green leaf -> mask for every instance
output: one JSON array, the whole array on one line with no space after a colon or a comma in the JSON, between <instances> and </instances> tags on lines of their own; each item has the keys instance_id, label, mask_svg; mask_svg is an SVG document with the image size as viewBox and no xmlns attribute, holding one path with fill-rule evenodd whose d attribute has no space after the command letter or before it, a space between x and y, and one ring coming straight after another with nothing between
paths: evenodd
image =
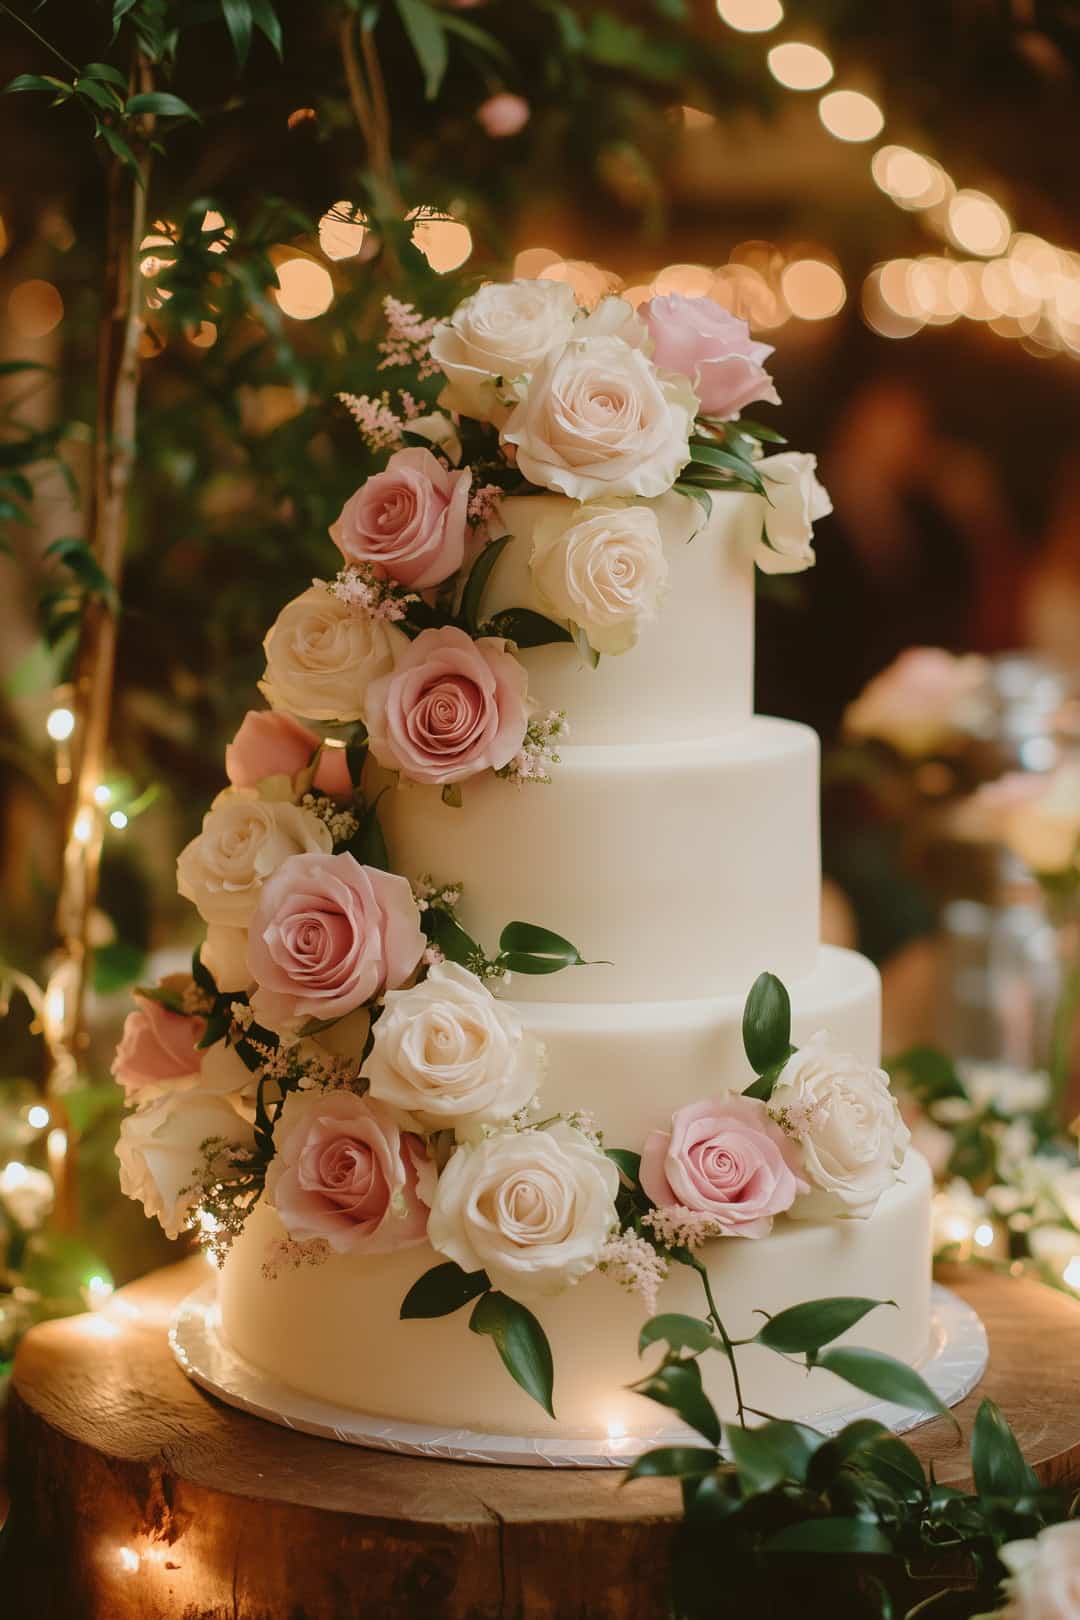
<instances>
[{"instance_id":1,"label":"green leaf","mask_svg":"<svg viewBox=\"0 0 1080 1620\"><path fill-rule=\"evenodd\" d=\"M741 1095L768 1102L772 1095L776 1082L786 1063L787 1059L795 1049L789 1046L785 1056L782 1060L772 1065L753 1082L744 1089Z\"/></svg>"},{"instance_id":2,"label":"green leaf","mask_svg":"<svg viewBox=\"0 0 1080 1620\"><path fill-rule=\"evenodd\" d=\"M112 14L113 34L114 39L124 17L133 10L139 0L113 0Z\"/></svg>"},{"instance_id":3,"label":"green leaf","mask_svg":"<svg viewBox=\"0 0 1080 1620\"><path fill-rule=\"evenodd\" d=\"M586 631L581 627L570 621L569 628L572 639L576 645L582 658L590 667L595 668L599 665L600 654L591 646Z\"/></svg>"},{"instance_id":4,"label":"green leaf","mask_svg":"<svg viewBox=\"0 0 1080 1620\"><path fill-rule=\"evenodd\" d=\"M564 626L531 609L521 608L510 608L498 612L483 624L484 633L502 637L514 643L522 649L558 643L571 643L575 639Z\"/></svg>"},{"instance_id":5,"label":"green leaf","mask_svg":"<svg viewBox=\"0 0 1080 1620\"><path fill-rule=\"evenodd\" d=\"M634 1186L638 1184L640 1173L641 1155L630 1150L617 1148L605 1149L605 1156L615 1164L624 1178Z\"/></svg>"},{"instance_id":6,"label":"green leaf","mask_svg":"<svg viewBox=\"0 0 1080 1620\"><path fill-rule=\"evenodd\" d=\"M73 85L50 76L27 74L19 74L4 87L3 93L14 93L30 91L47 91L68 96L73 93Z\"/></svg>"},{"instance_id":7,"label":"green leaf","mask_svg":"<svg viewBox=\"0 0 1080 1620\"><path fill-rule=\"evenodd\" d=\"M553 1396L553 1362L549 1343L542 1327L536 1318L525 1306L497 1290L484 1294L478 1301L470 1319L469 1327L475 1333L492 1337L504 1365L518 1384L554 1419Z\"/></svg>"},{"instance_id":8,"label":"green leaf","mask_svg":"<svg viewBox=\"0 0 1080 1620\"><path fill-rule=\"evenodd\" d=\"M690 1349L696 1353L710 1348L723 1349L722 1343L714 1334L706 1322L688 1315L673 1313L659 1314L645 1322L639 1333L638 1350L639 1356L653 1344L659 1341L666 1342L672 1351Z\"/></svg>"},{"instance_id":9,"label":"green leaf","mask_svg":"<svg viewBox=\"0 0 1080 1620\"><path fill-rule=\"evenodd\" d=\"M479 945L448 912L439 908L430 908L422 914L422 928L429 941L438 948L446 958L465 967L481 953Z\"/></svg>"},{"instance_id":10,"label":"green leaf","mask_svg":"<svg viewBox=\"0 0 1080 1620\"><path fill-rule=\"evenodd\" d=\"M81 72L83 78L100 80L113 85L122 90L126 90L128 80L119 70L108 64L92 62L86 65Z\"/></svg>"},{"instance_id":11,"label":"green leaf","mask_svg":"<svg viewBox=\"0 0 1080 1620\"><path fill-rule=\"evenodd\" d=\"M201 961L201 946L194 949L192 957L192 977L197 987L216 998L219 992L216 982L210 972Z\"/></svg>"},{"instance_id":12,"label":"green leaf","mask_svg":"<svg viewBox=\"0 0 1080 1620\"><path fill-rule=\"evenodd\" d=\"M123 108L123 101L114 88L91 78L80 78L75 81L74 92L106 112L113 113Z\"/></svg>"},{"instance_id":13,"label":"green leaf","mask_svg":"<svg viewBox=\"0 0 1080 1620\"><path fill-rule=\"evenodd\" d=\"M870 1419L862 1419L848 1424L837 1434L818 1448L810 1465L807 1481L810 1489L818 1491L827 1490L843 1468L856 1467L886 1480L894 1491L899 1487L904 1495L914 1490L922 1494L926 1487L926 1478L918 1459L885 1425Z\"/></svg>"},{"instance_id":14,"label":"green leaf","mask_svg":"<svg viewBox=\"0 0 1080 1620\"><path fill-rule=\"evenodd\" d=\"M915 1410L926 1409L945 1416L950 1415L946 1406L915 1369L883 1353L868 1349L837 1347L819 1355L813 1365L832 1372L857 1388L877 1397Z\"/></svg>"},{"instance_id":15,"label":"green leaf","mask_svg":"<svg viewBox=\"0 0 1080 1620\"><path fill-rule=\"evenodd\" d=\"M1025 1461L1010 1426L998 1407L990 1399L984 1399L979 1407L972 1433L971 1446L972 1472L976 1490L980 1496L1012 1499L1041 1488L1039 1479Z\"/></svg>"},{"instance_id":16,"label":"green leaf","mask_svg":"<svg viewBox=\"0 0 1080 1620\"><path fill-rule=\"evenodd\" d=\"M682 1421L700 1433L714 1445L719 1444L721 1432L720 1422L711 1403L703 1390L699 1365L694 1359L667 1364L648 1377L631 1386L636 1392L675 1411Z\"/></svg>"},{"instance_id":17,"label":"green leaf","mask_svg":"<svg viewBox=\"0 0 1080 1620\"><path fill-rule=\"evenodd\" d=\"M402 1320L438 1318L453 1313L491 1287L485 1270L466 1273L456 1262L450 1261L433 1267L423 1274L410 1288L401 1305L399 1315Z\"/></svg>"},{"instance_id":18,"label":"green leaf","mask_svg":"<svg viewBox=\"0 0 1080 1620\"><path fill-rule=\"evenodd\" d=\"M706 489L693 484L677 481L673 487L678 492L696 502L701 509L705 524L710 520L712 513L712 497Z\"/></svg>"},{"instance_id":19,"label":"green leaf","mask_svg":"<svg viewBox=\"0 0 1080 1620\"><path fill-rule=\"evenodd\" d=\"M509 970L535 975L555 972L571 966L588 965L576 947L562 936L539 926L518 921L514 921L506 925L500 936L498 963Z\"/></svg>"},{"instance_id":20,"label":"green leaf","mask_svg":"<svg viewBox=\"0 0 1080 1620\"><path fill-rule=\"evenodd\" d=\"M143 114L175 118L184 118L201 122L200 115L185 101L173 94L164 92L144 92L132 96L127 102L125 111L128 115Z\"/></svg>"},{"instance_id":21,"label":"green leaf","mask_svg":"<svg viewBox=\"0 0 1080 1620\"><path fill-rule=\"evenodd\" d=\"M806 1302L787 1309L770 1318L755 1336L757 1342L778 1352L796 1354L817 1350L839 1337L879 1305L895 1305L895 1301L839 1296Z\"/></svg>"},{"instance_id":22,"label":"green leaf","mask_svg":"<svg viewBox=\"0 0 1080 1620\"><path fill-rule=\"evenodd\" d=\"M346 750L346 762L351 783L355 789L359 789L361 785L362 773L368 757L368 740L366 734L361 737L353 737L347 745Z\"/></svg>"},{"instance_id":23,"label":"green leaf","mask_svg":"<svg viewBox=\"0 0 1080 1620\"><path fill-rule=\"evenodd\" d=\"M386 872L391 870L388 852L378 813L380 795L365 811L357 832L349 844L348 849L359 863Z\"/></svg>"},{"instance_id":24,"label":"green leaf","mask_svg":"<svg viewBox=\"0 0 1080 1620\"><path fill-rule=\"evenodd\" d=\"M454 809L461 809L463 802L463 797L460 783L455 782L443 784L440 795L442 803Z\"/></svg>"},{"instance_id":25,"label":"green leaf","mask_svg":"<svg viewBox=\"0 0 1080 1620\"><path fill-rule=\"evenodd\" d=\"M686 1446L672 1446L658 1448L643 1455L629 1468L623 1478L622 1483L628 1483L633 1479L653 1477L695 1478L708 1475L719 1465L720 1457L715 1450Z\"/></svg>"},{"instance_id":26,"label":"green leaf","mask_svg":"<svg viewBox=\"0 0 1080 1620\"><path fill-rule=\"evenodd\" d=\"M115 586L102 570L88 544L79 537L57 539L47 547L44 555L48 558L55 558L68 568L80 585L106 599L115 610L118 600Z\"/></svg>"},{"instance_id":27,"label":"green leaf","mask_svg":"<svg viewBox=\"0 0 1080 1620\"><path fill-rule=\"evenodd\" d=\"M237 61L241 68L245 66L250 47L253 24L253 17L251 0L221 0L223 14L232 42Z\"/></svg>"},{"instance_id":28,"label":"green leaf","mask_svg":"<svg viewBox=\"0 0 1080 1620\"><path fill-rule=\"evenodd\" d=\"M252 0L252 15L254 24L268 40L279 60L283 58L283 36L281 24L271 0Z\"/></svg>"},{"instance_id":29,"label":"green leaf","mask_svg":"<svg viewBox=\"0 0 1080 1620\"><path fill-rule=\"evenodd\" d=\"M738 423L741 431L762 442L782 445L788 442L786 437L774 429L758 422L741 416Z\"/></svg>"},{"instance_id":30,"label":"green leaf","mask_svg":"<svg viewBox=\"0 0 1080 1620\"><path fill-rule=\"evenodd\" d=\"M13 375L30 370L51 371L53 368L41 362L32 360L11 360L0 362L0 376Z\"/></svg>"},{"instance_id":31,"label":"green leaf","mask_svg":"<svg viewBox=\"0 0 1080 1620\"><path fill-rule=\"evenodd\" d=\"M110 125L101 123L98 127L97 134L105 140L106 144L116 157L134 172L135 176L141 178L137 156L127 141L121 136Z\"/></svg>"},{"instance_id":32,"label":"green leaf","mask_svg":"<svg viewBox=\"0 0 1080 1620\"><path fill-rule=\"evenodd\" d=\"M438 94L448 63L448 45L443 17L425 0L395 0L401 21L424 75L426 100L434 100Z\"/></svg>"},{"instance_id":33,"label":"green leaf","mask_svg":"<svg viewBox=\"0 0 1080 1620\"><path fill-rule=\"evenodd\" d=\"M512 537L508 535L488 543L477 557L470 572L463 591L459 618L463 626L470 635L476 635L480 622L480 607L483 594L495 564Z\"/></svg>"},{"instance_id":34,"label":"green leaf","mask_svg":"<svg viewBox=\"0 0 1080 1620\"><path fill-rule=\"evenodd\" d=\"M969 1101L969 1095L953 1060L944 1052L928 1046L914 1046L887 1061L886 1066L891 1077L902 1081L924 1105L941 1100L954 1098Z\"/></svg>"},{"instance_id":35,"label":"green leaf","mask_svg":"<svg viewBox=\"0 0 1080 1620\"><path fill-rule=\"evenodd\" d=\"M440 16L443 28L470 43L487 54L509 66L512 65L512 58L502 43L486 30L474 23L454 13L446 12Z\"/></svg>"},{"instance_id":36,"label":"green leaf","mask_svg":"<svg viewBox=\"0 0 1080 1620\"><path fill-rule=\"evenodd\" d=\"M745 1052L752 1068L759 1075L788 1056L791 1036L791 1015L790 1000L785 986L774 974L762 973L751 988L745 1005L742 1024L742 1035Z\"/></svg>"},{"instance_id":37,"label":"green leaf","mask_svg":"<svg viewBox=\"0 0 1080 1620\"><path fill-rule=\"evenodd\" d=\"M765 491L760 474L754 464L731 452L696 442L691 442L691 458L693 463L733 475L762 495Z\"/></svg>"},{"instance_id":38,"label":"green leaf","mask_svg":"<svg viewBox=\"0 0 1080 1620\"><path fill-rule=\"evenodd\" d=\"M800 1485L805 1480L809 1463L820 1441L801 1425L788 1421L772 1420L754 1429L737 1424L724 1424L725 1440L738 1472L744 1496L771 1490L786 1480Z\"/></svg>"},{"instance_id":39,"label":"green leaf","mask_svg":"<svg viewBox=\"0 0 1080 1620\"><path fill-rule=\"evenodd\" d=\"M893 1553L892 1543L879 1527L870 1520L837 1517L805 1520L785 1527L766 1541L763 1550L767 1553L780 1552L858 1555L889 1555Z\"/></svg>"}]
</instances>

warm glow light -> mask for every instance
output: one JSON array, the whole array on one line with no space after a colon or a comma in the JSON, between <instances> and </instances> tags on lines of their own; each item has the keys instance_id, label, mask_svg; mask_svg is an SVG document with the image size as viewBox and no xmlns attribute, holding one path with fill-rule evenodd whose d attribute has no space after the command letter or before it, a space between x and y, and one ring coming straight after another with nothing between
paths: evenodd
<instances>
[{"instance_id":1,"label":"warm glow light","mask_svg":"<svg viewBox=\"0 0 1080 1620\"><path fill-rule=\"evenodd\" d=\"M846 292L842 277L833 266L817 259L799 259L787 265L781 274L781 291L793 315L804 320L817 320L829 318L839 312L846 300Z\"/></svg>"},{"instance_id":2,"label":"warm glow light","mask_svg":"<svg viewBox=\"0 0 1080 1620\"><path fill-rule=\"evenodd\" d=\"M46 721L46 730L51 739L58 742L67 740L73 734L75 727L75 717L73 712L65 707L57 707L50 712Z\"/></svg>"},{"instance_id":3,"label":"warm glow light","mask_svg":"<svg viewBox=\"0 0 1080 1620\"><path fill-rule=\"evenodd\" d=\"M823 96L819 104L819 115L824 126L835 138L849 142L860 142L874 139L884 127L884 115L876 102L864 93L847 90L836 90Z\"/></svg>"},{"instance_id":4,"label":"warm glow light","mask_svg":"<svg viewBox=\"0 0 1080 1620\"><path fill-rule=\"evenodd\" d=\"M909 276L914 261L908 259L895 259L888 262L879 268L878 277L881 295L888 306L899 315L910 316L917 314L916 307L911 299L909 287Z\"/></svg>"},{"instance_id":5,"label":"warm glow light","mask_svg":"<svg viewBox=\"0 0 1080 1620\"><path fill-rule=\"evenodd\" d=\"M974 1242L977 1246L985 1248L990 1247L993 1243L995 1234L993 1225L987 1222L983 1222L976 1226L973 1235Z\"/></svg>"},{"instance_id":6,"label":"warm glow light","mask_svg":"<svg viewBox=\"0 0 1080 1620\"><path fill-rule=\"evenodd\" d=\"M716 0L716 7L719 17L732 28L744 32L763 32L771 30L783 20L783 7L779 0Z\"/></svg>"},{"instance_id":7,"label":"warm glow light","mask_svg":"<svg viewBox=\"0 0 1080 1620\"><path fill-rule=\"evenodd\" d=\"M92 812L88 806L83 806L78 812L73 823L72 832L77 843L88 844L93 836L94 824Z\"/></svg>"},{"instance_id":8,"label":"warm glow light","mask_svg":"<svg viewBox=\"0 0 1080 1620\"><path fill-rule=\"evenodd\" d=\"M224 216L216 210L208 210L204 215L201 226L203 232L220 232L221 234L215 241L209 244L209 251L217 253L223 253L227 251L228 245L233 239L235 234L231 228L226 227Z\"/></svg>"},{"instance_id":9,"label":"warm glow light","mask_svg":"<svg viewBox=\"0 0 1080 1620\"><path fill-rule=\"evenodd\" d=\"M547 267L560 261L561 255L553 249L542 247L523 249L516 256L514 262L514 276L529 279L539 278Z\"/></svg>"},{"instance_id":10,"label":"warm glow light","mask_svg":"<svg viewBox=\"0 0 1080 1620\"><path fill-rule=\"evenodd\" d=\"M102 807L106 806L111 802L112 796L112 789L106 784L102 783L97 785L93 791L93 798L95 803Z\"/></svg>"},{"instance_id":11,"label":"warm glow light","mask_svg":"<svg viewBox=\"0 0 1080 1620\"><path fill-rule=\"evenodd\" d=\"M138 1553L128 1546L121 1546L117 1551L117 1556L121 1569L128 1573L134 1573L139 1570L141 1561Z\"/></svg>"},{"instance_id":12,"label":"warm glow light","mask_svg":"<svg viewBox=\"0 0 1080 1620\"><path fill-rule=\"evenodd\" d=\"M334 289L332 278L326 269L314 261L303 257L292 257L275 266L279 285L273 292L273 296L285 315L296 320L313 319L325 313L333 301Z\"/></svg>"},{"instance_id":13,"label":"warm glow light","mask_svg":"<svg viewBox=\"0 0 1080 1620\"><path fill-rule=\"evenodd\" d=\"M926 256L911 264L907 278L908 288L914 309L930 324L948 324L958 318L960 311L953 298L954 284L953 273L955 269L953 262L943 257Z\"/></svg>"},{"instance_id":14,"label":"warm glow light","mask_svg":"<svg viewBox=\"0 0 1080 1620\"><path fill-rule=\"evenodd\" d=\"M1063 1274L1063 1279L1068 1287L1080 1290L1080 1256L1073 1256L1064 1267Z\"/></svg>"},{"instance_id":15,"label":"warm glow light","mask_svg":"<svg viewBox=\"0 0 1080 1620\"><path fill-rule=\"evenodd\" d=\"M681 111L684 127L691 130L701 130L712 126L716 121L714 115L695 107L683 105Z\"/></svg>"},{"instance_id":16,"label":"warm glow light","mask_svg":"<svg viewBox=\"0 0 1080 1620\"><path fill-rule=\"evenodd\" d=\"M655 289L651 283L642 283L621 289L619 296L635 309L653 296ZM711 296L712 278L710 279L709 295Z\"/></svg>"},{"instance_id":17,"label":"warm glow light","mask_svg":"<svg viewBox=\"0 0 1080 1620\"><path fill-rule=\"evenodd\" d=\"M83 1291L88 1305L91 1310L98 1310L106 1303L114 1291L114 1285L107 1277L95 1274L89 1278Z\"/></svg>"},{"instance_id":18,"label":"warm glow light","mask_svg":"<svg viewBox=\"0 0 1080 1620\"><path fill-rule=\"evenodd\" d=\"M963 1243L972 1236L972 1228L970 1222L962 1216L957 1215L946 1217L941 1224L941 1234L950 1243Z\"/></svg>"},{"instance_id":19,"label":"warm glow light","mask_svg":"<svg viewBox=\"0 0 1080 1620\"><path fill-rule=\"evenodd\" d=\"M34 1130L43 1130L48 1126L50 1119L49 1110L44 1106L37 1104L30 1107L27 1114L27 1121Z\"/></svg>"},{"instance_id":20,"label":"warm glow light","mask_svg":"<svg viewBox=\"0 0 1080 1620\"><path fill-rule=\"evenodd\" d=\"M871 172L876 184L901 207L907 209L924 209L935 205L944 199L949 185L947 177L939 165L922 155L906 147L890 145L877 149L871 163Z\"/></svg>"},{"instance_id":21,"label":"warm glow light","mask_svg":"<svg viewBox=\"0 0 1080 1620\"><path fill-rule=\"evenodd\" d=\"M669 265L657 273L654 284L655 294L660 295L678 293L688 297L701 297L708 296L714 277L713 270L704 266L688 263Z\"/></svg>"},{"instance_id":22,"label":"warm glow light","mask_svg":"<svg viewBox=\"0 0 1080 1620\"><path fill-rule=\"evenodd\" d=\"M30 1174L26 1166L20 1162L13 1160L8 1162L0 1173L0 1192L7 1194L25 1185L30 1178Z\"/></svg>"},{"instance_id":23,"label":"warm glow light","mask_svg":"<svg viewBox=\"0 0 1080 1620\"><path fill-rule=\"evenodd\" d=\"M143 237L139 245L139 253L147 255L140 262L140 271L144 277L155 277L172 262L175 256L175 227L168 223L158 220L154 225L152 232ZM164 247L170 250L164 258L151 250Z\"/></svg>"},{"instance_id":24,"label":"warm glow light","mask_svg":"<svg viewBox=\"0 0 1080 1620\"><path fill-rule=\"evenodd\" d=\"M129 819L126 813L120 809L116 809L109 814L109 822L114 829L121 831L125 829L129 823Z\"/></svg>"},{"instance_id":25,"label":"warm glow light","mask_svg":"<svg viewBox=\"0 0 1080 1620\"><path fill-rule=\"evenodd\" d=\"M191 345L202 348L209 348L217 341L218 331L216 324L209 321L201 321L197 328L189 328L187 334Z\"/></svg>"},{"instance_id":26,"label":"warm glow light","mask_svg":"<svg viewBox=\"0 0 1080 1620\"><path fill-rule=\"evenodd\" d=\"M767 62L772 75L782 85L792 90L807 91L823 88L832 78L834 70L831 60L823 51L812 45L793 41L775 45L768 53Z\"/></svg>"},{"instance_id":27,"label":"warm glow light","mask_svg":"<svg viewBox=\"0 0 1080 1620\"><path fill-rule=\"evenodd\" d=\"M624 1439L626 1435L626 1427L623 1422L616 1420L612 1420L607 1423L607 1435L609 1440L614 1441L618 1441Z\"/></svg>"},{"instance_id":28,"label":"warm glow light","mask_svg":"<svg viewBox=\"0 0 1080 1620\"><path fill-rule=\"evenodd\" d=\"M8 297L8 309L13 327L19 336L26 339L39 339L55 329L64 316L63 299L55 286L44 280L32 279L20 283L13 288Z\"/></svg>"},{"instance_id":29,"label":"warm glow light","mask_svg":"<svg viewBox=\"0 0 1080 1620\"><path fill-rule=\"evenodd\" d=\"M981 192L961 189L949 202L947 217L947 229L950 239L962 250L985 257L991 257L1003 253L1009 244L1011 235L1011 225L1007 214L992 198Z\"/></svg>"},{"instance_id":30,"label":"warm glow light","mask_svg":"<svg viewBox=\"0 0 1080 1620\"><path fill-rule=\"evenodd\" d=\"M460 267L469 257L472 251L472 238L468 226L457 220L443 216L433 216L430 210L415 209L406 217L414 221L412 236L413 243L436 273L447 273Z\"/></svg>"},{"instance_id":31,"label":"warm glow light","mask_svg":"<svg viewBox=\"0 0 1080 1620\"><path fill-rule=\"evenodd\" d=\"M588 261L574 260L560 260L541 271L541 279L549 279L568 283L581 303L588 307L594 306L605 296L619 291L620 281L614 273Z\"/></svg>"},{"instance_id":32,"label":"warm glow light","mask_svg":"<svg viewBox=\"0 0 1080 1620\"><path fill-rule=\"evenodd\" d=\"M355 204L347 199L335 203L321 218L318 229L320 248L327 258L335 261L355 256L360 252L363 246L367 228L366 217Z\"/></svg>"}]
</instances>

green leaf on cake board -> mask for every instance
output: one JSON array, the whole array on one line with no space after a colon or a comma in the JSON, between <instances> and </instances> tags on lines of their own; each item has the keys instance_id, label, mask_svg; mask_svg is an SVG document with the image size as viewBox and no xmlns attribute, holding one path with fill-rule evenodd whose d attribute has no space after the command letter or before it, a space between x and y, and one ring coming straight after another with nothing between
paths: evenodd
<instances>
[{"instance_id":1,"label":"green leaf on cake board","mask_svg":"<svg viewBox=\"0 0 1080 1620\"><path fill-rule=\"evenodd\" d=\"M742 1024L742 1036L746 1055L756 1074L761 1075L773 1066L782 1062L790 1055L791 1023L790 1000L785 986L774 974L762 973L751 988L745 1005Z\"/></svg>"},{"instance_id":2,"label":"green leaf on cake board","mask_svg":"<svg viewBox=\"0 0 1080 1620\"><path fill-rule=\"evenodd\" d=\"M832 1297L802 1303L772 1316L757 1333L756 1342L781 1353L798 1354L818 1350L840 1336L880 1305L895 1305L895 1301L855 1297Z\"/></svg>"},{"instance_id":3,"label":"green leaf on cake board","mask_svg":"<svg viewBox=\"0 0 1080 1620\"><path fill-rule=\"evenodd\" d=\"M450 1261L435 1266L423 1274L410 1288L401 1305L399 1315L402 1320L438 1318L454 1312L491 1287L485 1270L467 1273L456 1262Z\"/></svg>"},{"instance_id":4,"label":"green leaf on cake board","mask_svg":"<svg viewBox=\"0 0 1080 1620\"><path fill-rule=\"evenodd\" d=\"M551 930L519 921L512 921L504 928L500 937L497 965L508 970L529 974L548 974L570 966L589 965L572 943Z\"/></svg>"},{"instance_id":5,"label":"green leaf on cake board","mask_svg":"<svg viewBox=\"0 0 1080 1620\"><path fill-rule=\"evenodd\" d=\"M983 1399L977 1414L971 1438L972 1473L976 1490L980 1496L1013 1499L1042 1489L1039 1479L1024 1460L1015 1436L998 1407L988 1399Z\"/></svg>"},{"instance_id":6,"label":"green leaf on cake board","mask_svg":"<svg viewBox=\"0 0 1080 1620\"><path fill-rule=\"evenodd\" d=\"M475 1333L491 1337L505 1366L516 1382L554 1418L553 1397L554 1368L550 1346L541 1324L526 1307L501 1292L493 1291L484 1294L478 1301L470 1319L469 1327Z\"/></svg>"},{"instance_id":7,"label":"green leaf on cake board","mask_svg":"<svg viewBox=\"0 0 1080 1620\"><path fill-rule=\"evenodd\" d=\"M808 1352L808 1362L813 1366L832 1372L857 1388L878 1398L916 1410L926 1409L951 1418L948 1408L915 1369L881 1352L860 1348L836 1347L817 1355Z\"/></svg>"},{"instance_id":8,"label":"green leaf on cake board","mask_svg":"<svg viewBox=\"0 0 1080 1620\"><path fill-rule=\"evenodd\" d=\"M471 635L477 635L481 620L481 603L488 581L496 563L513 536L508 535L489 542L480 553L473 565L463 591L459 616L463 628Z\"/></svg>"}]
</instances>

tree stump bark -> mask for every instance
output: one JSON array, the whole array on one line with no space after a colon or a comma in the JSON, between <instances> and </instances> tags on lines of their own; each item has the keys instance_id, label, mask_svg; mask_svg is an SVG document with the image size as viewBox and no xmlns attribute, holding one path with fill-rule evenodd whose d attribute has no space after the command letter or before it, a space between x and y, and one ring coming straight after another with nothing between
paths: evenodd
<instances>
[{"instance_id":1,"label":"tree stump bark","mask_svg":"<svg viewBox=\"0 0 1080 1620\"><path fill-rule=\"evenodd\" d=\"M356 1448L278 1427L222 1405L189 1383L172 1360L166 1333L177 1302L206 1276L197 1258L165 1269L119 1292L107 1313L47 1323L32 1331L19 1350L10 1400L9 1467L12 1511L3 1581L4 1615L50 1620L664 1620L669 1559L679 1514L679 1490L669 1481L641 1481L622 1489L619 1472L517 1469L410 1458ZM980 1313L990 1333L991 1366L980 1388L957 1409L963 1440L941 1419L907 1437L942 1483L965 1483L968 1435L981 1397L988 1394L1004 1409L1028 1458L1047 1483L1080 1484L1080 1406L1074 1394L1080 1311L1074 1301L1034 1284L971 1270L945 1277Z\"/></svg>"}]
</instances>

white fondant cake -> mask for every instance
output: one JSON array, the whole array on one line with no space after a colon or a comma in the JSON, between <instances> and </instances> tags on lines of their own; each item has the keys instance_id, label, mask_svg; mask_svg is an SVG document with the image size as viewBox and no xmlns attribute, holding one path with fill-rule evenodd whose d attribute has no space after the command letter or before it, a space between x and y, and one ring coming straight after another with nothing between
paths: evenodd
<instances>
[{"instance_id":1,"label":"white fondant cake","mask_svg":"<svg viewBox=\"0 0 1080 1620\"><path fill-rule=\"evenodd\" d=\"M803 727L750 716L754 571L747 539L761 528L761 499L748 493L716 497L711 519L692 539L696 509L679 495L666 496L663 529L671 586L660 616L633 650L590 671L571 645L522 652L538 703L570 709L574 732L548 787L515 791L488 776L465 783L461 809L448 809L435 786L403 785L383 796L383 817L393 868L414 878L430 871L463 884L462 921L484 942L510 917L526 917L557 930L604 963L531 979L516 975L506 993L547 1048L544 1111L590 1109L611 1144L638 1146L682 1104L744 1085L753 1077L742 1051L740 1025L746 990L761 970L774 971L789 983L796 1042L826 1027L838 1047L874 1064L879 1060L879 982L873 966L854 953L818 946L817 739ZM641 1434L663 1428L663 1412L624 1387L642 1374L635 1341L646 1312L639 1301L596 1273L557 1297L532 1304L552 1344L555 1368L555 1423L514 1382L494 1378L489 1347L456 1317L399 1322L399 1304L410 1285L441 1257L425 1246L386 1256L332 1256L324 1265L262 1276L268 1240L282 1236L275 1214L261 1205L227 1260L220 1280L223 1334L242 1355L305 1392L344 1406L406 1420L524 1434L602 1435L611 1423ZM702 1252L731 1333L752 1334L762 1312L837 1293L893 1299L898 1309L874 1312L847 1337L915 1364L928 1345L930 1284L929 1175L923 1160L910 1152L895 1185L868 1220L778 1221L766 1241L714 1241ZM781 1415L804 1415L853 1402L850 1387L753 1348L742 1352L747 1403ZM502 601L528 601L528 522L558 496L505 502L512 541L495 577ZM661 1289L659 1310L701 1313L696 1277L678 1266ZM732 1413L731 1382L721 1357L702 1365L718 1411Z\"/></svg>"}]
</instances>

